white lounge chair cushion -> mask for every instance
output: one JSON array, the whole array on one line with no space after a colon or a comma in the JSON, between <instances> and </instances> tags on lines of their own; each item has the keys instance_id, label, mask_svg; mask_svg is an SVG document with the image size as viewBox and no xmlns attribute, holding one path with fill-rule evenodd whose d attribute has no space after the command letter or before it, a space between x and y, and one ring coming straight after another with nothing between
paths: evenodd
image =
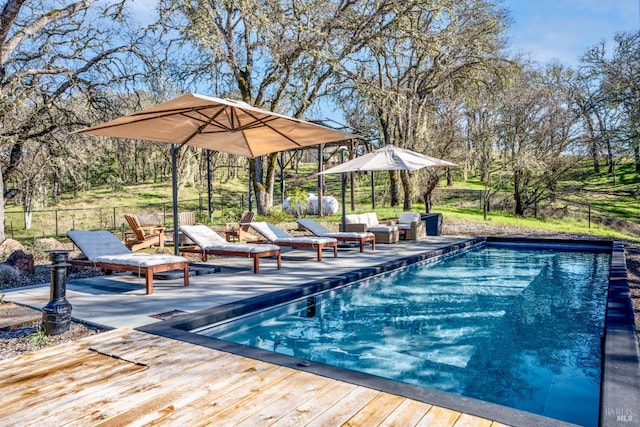
<instances>
[{"instance_id":1,"label":"white lounge chair cushion","mask_svg":"<svg viewBox=\"0 0 640 427\"><path fill-rule=\"evenodd\" d=\"M128 249L116 236L105 230L92 231L76 230L71 230L66 233L71 240L75 243L90 261L96 263L109 263L145 267L180 262L188 262L187 258L173 255L157 254L135 254Z\"/></svg>"},{"instance_id":2,"label":"white lounge chair cushion","mask_svg":"<svg viewBox=\"0 0 640 427\"><path fill-rule=\"evenodd\" d=\"M310 219L298 219L297 222L312 233L317 236L324 236L332 232L331 231L319 223L314 220Z\"/></svg>"},{"instance_id":3,"label":"white lounge chair cushion","mask_svg":"<svg viewBox=\"0 0 640 427\"><path fill-rule=\"evenodd\" d=\"M258 253L279 250L279 247L274 245L252 244L230 244L216 232L205 225L194 225L192 226L180 226L180 230L198 246L204 251L220 251L231 252Z\"/></svg>"},{"instance_id":4,"label":"white lounge chair cushion","mask_svg":"<svg viewBox=\"0 0 640 427\"><path fill-rule=\"evenodd\" d=\"M94 261L98 256L113 255L131 255L132 251L128 248L114 235L110 232L105 230L92 231L76 230L71 230L66 233L71 240L75 243L90 261Z\"/></svg>"},{"instance_id":5,"label":"white lounge chair cushion","mask_svg":"<svg viewBox=\"0 0 640 427\"><path fill-rule=\"evenodd\" d=\"M370 227L369 226L368 231L373 232L391 232L395 231L399 229L398 226L394 225L378 225L376 226Z\"/></svg>"},{"instance_id":6,"label":"white lounge chair cushion","mask_svg":"<svg viewBox=\"0 0 640 427\"><path fill-rule=\"evenodd\" d=\"M325 237L344 238L355 238L353 239L375 236L371 233L367 232L333 232L328 229L321 224L311 219L299 219L297 222L317 236Z\"/></svg>"},{"instance_id":7,"label":"white lounge chair cushion","mask_svg":"<svg viewBox=\"0 0 640 427\"><path fill-rule=\"evenodd\" d=\"M355 214L346 215L346 223L359 224L365 224L368 229L379 225L379 221L375 212L369 212L371 213Z\"/></svg>"},{"instance_id":8,"label":"white lounge chair cushion","mask_svg":"<svg viewBox=\"0 0 640 427\"><path fill-rule=\"evenodd\" d=\"M419 222L420 220L420 214L418 213L404 212L400 214L400 215L397 222L399 224L410 224L414 222Z\"/></svg>"},{"instance_id":9,"label":"white lounge chair cushion","mask_svg":"<svg viewBox=\"0 0 640 427\"><path fill-rule=\"evenodd\" d=\"M109 255L99 256L92 260L93 262L100 263L109 263L113 264L134 266L143 268L166 264L188 262L188 259L184 257L172 255L158 254L144 254L132 253L127 255Z\"/></svg>"},{"instance_id":10,"label":"white lounge chair cushion","mask_svg":"<svg viewBox=\"0 0 640 427\"><path fill-rule=\"evenodd\" d=\"M325 237L306 236L294 237L272 224L267 222L252 222L251 226L267 240L275 244L282 243L280 244L294 243L294 244L303 242L309 244L332 243L337 242L335 238Z\"/></svg>"}]
</instances>

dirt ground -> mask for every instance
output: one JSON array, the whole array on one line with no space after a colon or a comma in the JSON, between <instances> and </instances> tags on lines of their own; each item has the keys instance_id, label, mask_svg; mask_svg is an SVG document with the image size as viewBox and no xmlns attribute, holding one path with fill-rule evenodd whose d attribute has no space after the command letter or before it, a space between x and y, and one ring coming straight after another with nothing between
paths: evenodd
<instances>
[{"instance_id":1,"label":"dirt ground","mask_svg":"<svg viewBox=\"0 0 640 427\"><path fill-rule=\"evenodd\" d=\"M18 356L23 353L66 342L102 332L104 330L72 321L70 330L62 334L54 336L48 336L39 331L43 312L8 302L0 304L0 360ZM540 237L567 238L594 238L590 236L578 236L541 230L495 227L488 223L476 224L448 221L443 228L443 234L454 235L485 236L494 235ZM636 326L640 331L640 245L631 243L625 243L631 297L635 316ZM43 265L38 267L36 275L27 280L22 280L13 287L24 286L28 284L48 282L49 272L48 267ZM74 272L81 276L96 272Z\"/></svg>"}]
</instances>

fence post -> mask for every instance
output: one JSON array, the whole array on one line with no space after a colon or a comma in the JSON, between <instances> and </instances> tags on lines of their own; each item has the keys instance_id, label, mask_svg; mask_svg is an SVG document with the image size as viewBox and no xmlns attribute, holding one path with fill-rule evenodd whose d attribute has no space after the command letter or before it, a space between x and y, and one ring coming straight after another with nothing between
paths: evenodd
<instances>
[{"instance_id":1,"label":"fence post","mask_svg":"<svg viewBox=\"0 0 640 427\"><path fill-rule=\"evenodd\" d=\"M58 211L59 210L55 209L55 235L57 238L58 234Z\"/></svg>"},{"instance_id":2,"label":"fence post","mask_svg":"<svg viewBox=\"0 0 640 427\"><path fill-rule=\"evenodd\" d=\"M113 229L115 232L116 228L116 209L117 208L113 207Z\"/></svg>"},{"instance_id":3,"label":"fence post","mask_svg":"<svg viewBox=\"0 0 640 427\"><path fill-rule=\"evenodd\" d=\"M589 203L588 208L588 227L590 230L591 226L591 206Z\"/></svg>"}]
</instances>

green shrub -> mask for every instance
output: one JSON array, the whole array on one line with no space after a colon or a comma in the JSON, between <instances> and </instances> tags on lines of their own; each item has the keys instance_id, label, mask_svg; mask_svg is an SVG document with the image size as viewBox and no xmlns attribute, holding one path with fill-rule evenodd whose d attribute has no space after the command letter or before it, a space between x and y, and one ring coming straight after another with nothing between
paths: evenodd
<instances>
[{"instance_id":1,"label":"green shrub","mask_svg":"<svg viewBox=\"0 0 640 427\"><path fill-rule=\"evenodd\" d=\"M307 208L307 192L302 188L297 188L288 195L290 208L294 211L295 218L304 218Z\"/></svg>"},{"instance_id":2,"label":"green shrub","mask_svg":"<svg viewBox=\"0 0 640 427\"><path fill-rule=\"evenodd\" d=\"M33 348L38 348L52 346L53 342L51 338L47 333L44 328L42 324L40 324L37 330L33 333L28 336L29 341L29 345Z\"/></svg>"},{"instance_id":3,"label":"green shrub","mask_svg":"<svg viewBox=\"0 0 640 427\"><path fill-rule=\"evenodd\" d=\"M209 217L208 213L202 212L197 212L196 211L195 216L196 223L208 225L212 225L212 221L210 215Z\"/></svg>"},{"instance_id":4,"label":"green shrub","mask_svg":"<svg viewBox=\"0 0 640 427\"><path fill-rule=\"evenodd\" d=\"M293 215L287 212L275 210L272 210L266 215L261 216L259 220L269 222L275 224L294 221L295 219Z\"/></svg>"}]
</instances>

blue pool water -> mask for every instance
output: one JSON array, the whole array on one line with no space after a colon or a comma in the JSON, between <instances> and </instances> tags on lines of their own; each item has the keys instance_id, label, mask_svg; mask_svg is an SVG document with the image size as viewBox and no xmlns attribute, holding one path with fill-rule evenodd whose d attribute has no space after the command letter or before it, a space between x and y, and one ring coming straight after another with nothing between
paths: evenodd
<instances>
[{"instance_id":1,"label":"blue pool water","mask_svg":"<svg viewBox=\"0 0 640 427\"><path fill-rule=\"evenodd\" d=\"M375 375L420 386L480 399L586 426L597 425L599 402L600 367L600 339L603 329L610 254L594 252L529 250L486 246L435 262L417 265L209 328L198 333L299 358Z\"/></svg>"}]
</instances>

